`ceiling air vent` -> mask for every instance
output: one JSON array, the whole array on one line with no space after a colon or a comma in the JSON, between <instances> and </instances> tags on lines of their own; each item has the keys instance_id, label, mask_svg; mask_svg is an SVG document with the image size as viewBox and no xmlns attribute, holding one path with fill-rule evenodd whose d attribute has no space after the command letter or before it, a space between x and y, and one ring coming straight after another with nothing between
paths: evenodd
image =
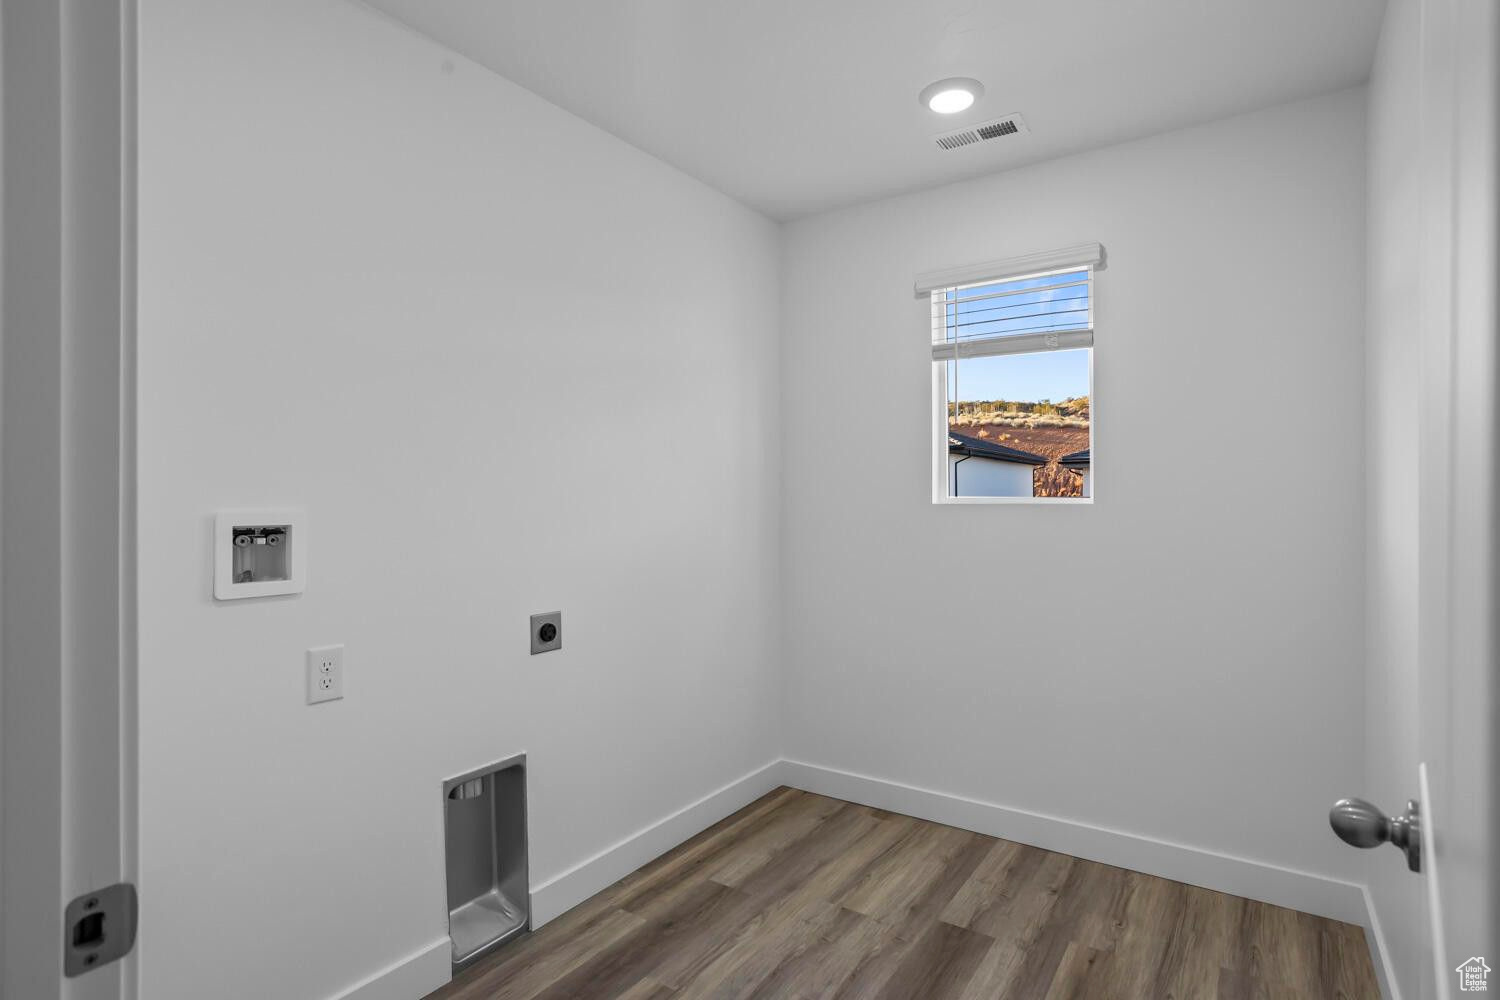
<instances>
[{"instance_id":1,"label":"ceiling air vent","mask_svg":"<svg viewBox=\"0 0 1500 1000\"><path fill-rule=\"evenodd\" d=\"M1029 131L1022 117L1018 114L1014 114L966 128L940 134L933 139L939 147L945 150L950 150L1024 133Z\"/></svg>"}]
</instances>

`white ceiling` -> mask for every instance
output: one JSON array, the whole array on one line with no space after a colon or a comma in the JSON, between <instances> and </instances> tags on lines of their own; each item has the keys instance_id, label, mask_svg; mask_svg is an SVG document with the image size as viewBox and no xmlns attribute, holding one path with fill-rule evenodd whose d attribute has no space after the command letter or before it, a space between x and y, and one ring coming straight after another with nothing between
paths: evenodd
<instances>
[{"instance_id":1,"label":"white ceiling","mask_svg":"<svg viewBox=\"0 0 1500 1000\"><path fill-rule=\"evenodd\" d=\"M784 219L1100 146L1357 84L1369 73L1385 0L368 0L409 25L540 95L775 218ZM1022 113L1032 132L945 152L930 141L938 132L1014 112ZM977 77L987 90L972 109L941 117L917 105L917 93L928 83L947 76Z\"/></svg>"}]
</instances>

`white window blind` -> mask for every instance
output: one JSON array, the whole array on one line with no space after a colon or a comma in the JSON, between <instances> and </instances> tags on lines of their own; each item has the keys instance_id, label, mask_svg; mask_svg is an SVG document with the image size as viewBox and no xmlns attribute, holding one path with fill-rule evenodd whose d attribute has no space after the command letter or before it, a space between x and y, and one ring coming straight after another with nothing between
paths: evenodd
<instances>
[{"instance_id":1,"label":"white window blind","mask_svg":"<svg viewBox=\"0 0 1500 1000\"><path fill-rule=\"evenodd\" d=\"M919 274L914 285L916 298L923 298L936 289L994 281L1025 275L1088 267L1096 270L1103 268L1104 252L1099 243L1088 243L979 264Z\"/></svg>"},{"instance_id":2,"label":"white window blind","mask_svg":"<svg viewBox=\"0 0 1500 1000\"><path fill-rule=\"evenodd\" d=\"M918 278L917 291L930 296L932 315L932 356L934 361L1092 347L1093 343L1092 271L1102 261L1102 250L1097 243L928 275Z\"/></svg>"}]
</instances>

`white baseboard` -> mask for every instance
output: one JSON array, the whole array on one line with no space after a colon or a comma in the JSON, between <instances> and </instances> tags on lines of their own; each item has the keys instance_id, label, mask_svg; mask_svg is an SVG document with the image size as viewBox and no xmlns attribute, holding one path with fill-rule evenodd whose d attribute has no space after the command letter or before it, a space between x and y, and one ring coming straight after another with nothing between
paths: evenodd
<instances>
[{"instance_id":1,"label":"white baseboard","mask_svg":"<svg viewBox=\"0 0 1500 1000\"><path fill-rule=\"evenodd\" d=\"M399 961L339 994L334 1000L412 1000L422 997L451 981L451 941L446 936L413 954Z\"/></svg>"},{"instance_id":2,"label":"white baseboard","mask_svg":"<svg viewBox=\"0 0 1500 1000\"><path fill-rule=\"evenodd\" d=\"M773 761L709 794L655 823L626 837L573 867L531 889L532 926L539 927L705 829L783 784L780 775L782 761Z\"/></svg>"},{"instance_id":3,"label":"white baseboard","mask_svg":"<svg viewBox=\"0 0 1500 1000\"><path fill-rule=\"evenodd\" d=\"M1187 846L806 763L784 760L780 780L792 787L1031 845L1049 850L1364 926L1368 915L1362 886L1300 871Z\"/></svg>"}]
</instances>

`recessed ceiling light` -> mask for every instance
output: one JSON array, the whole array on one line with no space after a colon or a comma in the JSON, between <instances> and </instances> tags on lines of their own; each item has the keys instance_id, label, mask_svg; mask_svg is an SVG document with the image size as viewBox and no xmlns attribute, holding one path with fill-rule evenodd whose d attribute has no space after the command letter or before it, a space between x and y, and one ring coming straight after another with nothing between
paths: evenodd
<instances>
[{"instance_id":1,"label":"recessed ceiling light","mask_svg":"<svg viewBox=\"0 0 1500 1000\"><path fill-rule=\"evenodd\" d=\"M922 90L919 96L919 103L933 111L942 114L952 114L968 109L983 92L983 86L979 81L969 78L948 78L931 84Z\"/></svg>"}]
</instances>

